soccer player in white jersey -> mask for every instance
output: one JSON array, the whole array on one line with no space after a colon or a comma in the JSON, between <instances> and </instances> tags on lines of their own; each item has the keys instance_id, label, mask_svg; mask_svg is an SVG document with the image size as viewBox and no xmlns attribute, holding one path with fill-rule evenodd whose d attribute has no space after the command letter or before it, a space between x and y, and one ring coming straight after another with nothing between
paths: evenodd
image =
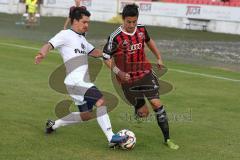
<instances>
[{"instance_id":1,"label":"soccer player in white jersey","mask_svg":"<svg viewBox=\"0 0 240 160\"><path fill-rule=\"evenodd\" d=\"M44 45L42 47L38 53L35 58L35 64L39 64L47 55L50 50L56 48L60 51L60 55L62 56L64 63L66 67L67 75L64 82L69 93L75 103L78 107L80 112L73 112L66 116L62 118L55 121L48 120L46 124L46 133L49 134L61 126L73 124L89 120L92 116L92 109L94 104L97 108L96 110L97 117L97 121L107 138L110 145L110 147L126 141L129 138L126 136L121 136L113 133L110 121L104 101L102 93L96 88L94 84L90 82L89 78L88 69L88 56L98 57L102 57L102 51L94 48L85 38L82 34L83 33L87 32L89 24L90 16L90 12L82 8L77 7L72 11L71 18L71 29L61 31L57 34Z\"/></svg>"}]
</instances>

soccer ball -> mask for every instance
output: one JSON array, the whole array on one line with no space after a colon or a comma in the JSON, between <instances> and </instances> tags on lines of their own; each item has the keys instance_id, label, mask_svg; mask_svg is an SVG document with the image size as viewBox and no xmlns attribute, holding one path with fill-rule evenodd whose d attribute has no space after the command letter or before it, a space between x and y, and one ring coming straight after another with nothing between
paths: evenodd
<instances>
[{"instance_id":1,"label":"soccer ball","mask_svg":"<svg viewBox=\"0 0 240 160\"><path fill-rule=\"evenodd\" d=\"M127 135L129 136L128 140L124 143L121 143L120 146L122 149L129 150L133 149L136 143L136 138L135 134L131 131L127 129L124 129L120 131L116 134L120 134L118 135L123 136Z\"/></svg>"}]
</instances>

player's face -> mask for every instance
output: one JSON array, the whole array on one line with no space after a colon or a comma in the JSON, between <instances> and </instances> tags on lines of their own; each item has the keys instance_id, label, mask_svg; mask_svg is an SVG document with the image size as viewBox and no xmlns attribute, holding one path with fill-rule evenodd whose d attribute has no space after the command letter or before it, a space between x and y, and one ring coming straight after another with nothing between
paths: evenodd
<instances>
[{"instance_id":1,"label":"player's face","mask_svg":"<svg viewBox=\"0 0 240 160\"><path fill-rule=\"evenodd\" d=\"M87 16L83 16L82 19L81 19L77 22L78 26L78 30L79 32L84 33L88 31L89 24L90 18Z\"/></svg>"},{"instance_id":2,"label":"player's face","mask_svg":"<svg viewBox=\"0 0 240 160\"><path fill-rule=\"evenodd\" d=\"M76 7L77 5L79 8L80 4L80 0L75 0Z\"/></svg>"},{"instance_id":3,"label":"player's face","mask_svg":"<svg viewBox=\"0 0 240 160\"><path fill-rule=\"evenodd\" d=\"M125 17L125 19L123 19L123 25L125 30L129 33L133 33L135 29L135 28L137 25L138 17L136 16L132 17Z\"/></svg>"}]
</instances>

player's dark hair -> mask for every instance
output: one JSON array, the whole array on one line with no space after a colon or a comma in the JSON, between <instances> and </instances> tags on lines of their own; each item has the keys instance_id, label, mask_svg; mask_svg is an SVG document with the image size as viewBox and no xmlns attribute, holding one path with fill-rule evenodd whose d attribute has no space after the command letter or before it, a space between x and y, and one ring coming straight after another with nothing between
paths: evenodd
<instances>
[{"instance_id":1,"label":"player's dark hair","mask_svg":"<svg viewBox=\"0 0 240 160\"><path fill-rule=\"evenodd\" d=\"M83 16L85 16L90 17L91 15L91 13L84 7L75 7L72 11L70 16L71 20L71 25L73 22L75 18L78 22Z\"/></svg>"},{"instance_id":2,"label":"player's dark hair","mask_svg":"<svg viewBox=\"0 0 240 160\"><path fill-rule=\"evenodd\" d=\"M137 16L138 18L139 14L138 8L140 8L135 4L128 4L123 8L122 17L124 19L127 17L133 17Z\"/></svg>"}]
</instances>

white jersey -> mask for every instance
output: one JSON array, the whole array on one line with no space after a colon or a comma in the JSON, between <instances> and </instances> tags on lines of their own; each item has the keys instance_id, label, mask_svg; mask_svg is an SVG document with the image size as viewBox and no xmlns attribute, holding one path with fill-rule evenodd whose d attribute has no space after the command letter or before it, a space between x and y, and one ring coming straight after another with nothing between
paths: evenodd
<instances>
[{"instance_id":1,"label":"white jersey","mask_svg":"<svg viewBox=\"0 0 240 160\"><path fill-rule=\"evenodd\" d=\"M87 90L88 89L95 85L94 84L90 82L90 80L88 70L88 54L90 54L95 48L89 43L87 41L84 36L70 29L66 30L62 30L51 39L50 38L49 42L52 46L53 47L58 49L63 59L66 69L67 75L64 81L69 93L71 96L75 101L76 105L80 105L84 98L83 96Z\"/></svg>"},{"instance_id":2,"label":"white jersey","mask_svg":"<svg viewBox=\"0 0 240 160\"><path fill-rule=\"evenodd\" d=\"M60 52L63 59L64 63L73 58L75 58L78 56L86 56L94 50L94 47L89 43L87 41L84 36L70 29L66 30L63 30L61 31L57 34L50 40L49 39L49 43L51 43L53 47L59 49Z\"/></svg>"}]
</instances>

